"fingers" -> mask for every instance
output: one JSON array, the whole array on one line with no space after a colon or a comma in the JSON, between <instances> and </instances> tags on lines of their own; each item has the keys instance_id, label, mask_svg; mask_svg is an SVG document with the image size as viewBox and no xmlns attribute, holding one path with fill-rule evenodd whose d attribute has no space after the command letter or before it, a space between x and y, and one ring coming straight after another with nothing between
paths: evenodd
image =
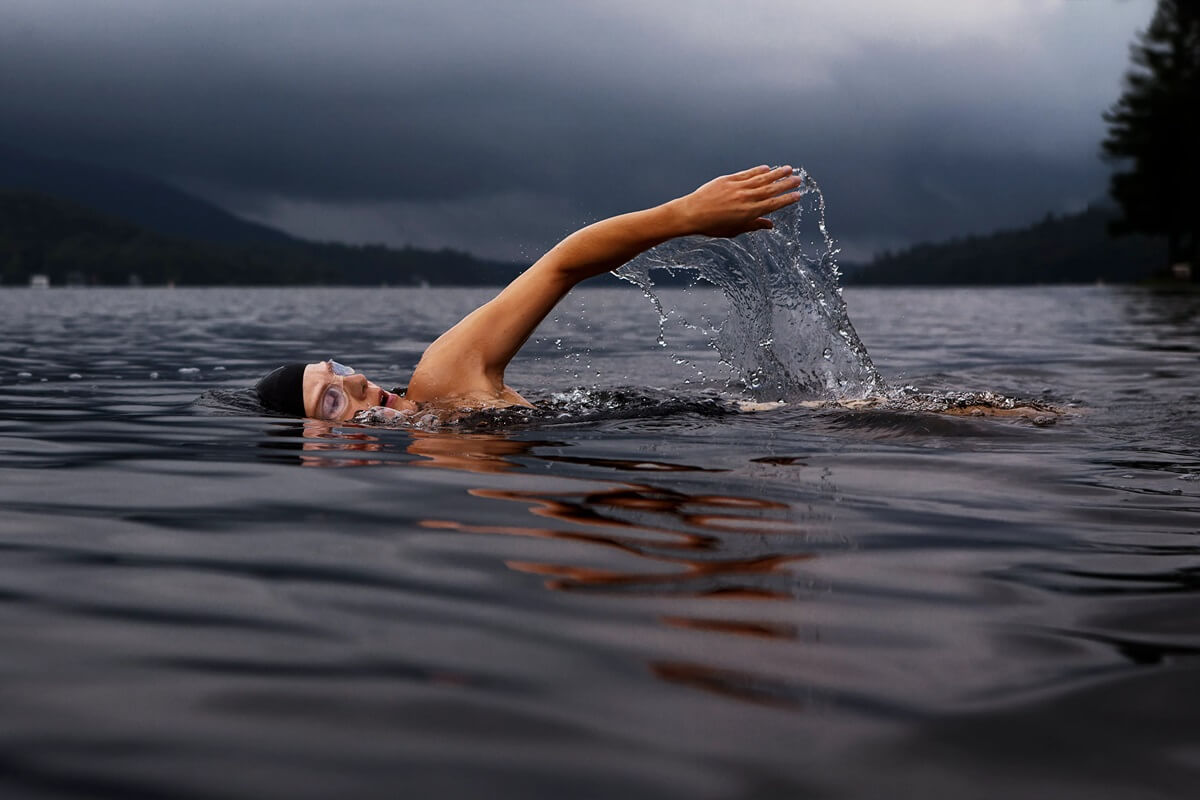
<instances>
[{"instance_id":1,"label":"fingers","mask_svg":"<svg viewBox=\"0 0 1200 800\"><path fill-rule=\"evenodd\" d=\"M743 180L747 179L770 172L772 170L766 165L761 165L737 172L727 176L736 180Z\"/></svg>"},{"instance_id":2,"label":"fingers","mask_svg":"<svg viewBox=\"0 0 1200 800\"><path fill-rule=\"evenodd\" d=\"M790 192L804 185L804 180L798 176L793 176L782 178L755 188L751 190L755 196L764 199L776 196L782 193Z\"/></svg>"},{"instance_id":3,"label":"fingers","mask_svg":"<svg viewBox=\"0 0 1200 800\"><path fill-rule=\"evenodd\" d=\"M802 198L800 193L790 191L768 198L762 202L763 213L771 213L799 201Z\"/></svg>"},{"instance_id":4,"label":"fingers","mask_svg":"<svg viewBox=\"0 0 1200 800\"><path fill-rule=\"evenodd\" d=\"M805 185L805 179L796 174L792 166L784 165L772 168L765 164L715 179L696 191L697 204L715 217L713 226L705 225L702 230L723 232L707 234L730 236L743 232L772 229L775 225L766 216L801 200L801 194L796 191ZM725 227L725 219L732 227Z\"/></svg>"},{"instance_id":5,"label":"fingers","mask_svg":"<svg viewBox=\"0 0 1200 800\"><path fill-rule=\"evenodd\" d=\"M772 197L784 192L789 192L803 185L804 179L794 174L794 168L788 164L773 168L762 165L729 175L729 179L739 182L743 191L747 192L751 197Z\"/></svg>"},{"instance_id":6,"label":"fingers","mask_svg":"<svg viewBox=\"0 0 1200 800\"><path fill-rule=\"evenodd\" d=\"M778 181L792 176L793 172L793 168L789 165L784 165L770 169L767 169L750 176L745 181L746 187L758 187L770 185Z\"/></svg>"}]
</instances>

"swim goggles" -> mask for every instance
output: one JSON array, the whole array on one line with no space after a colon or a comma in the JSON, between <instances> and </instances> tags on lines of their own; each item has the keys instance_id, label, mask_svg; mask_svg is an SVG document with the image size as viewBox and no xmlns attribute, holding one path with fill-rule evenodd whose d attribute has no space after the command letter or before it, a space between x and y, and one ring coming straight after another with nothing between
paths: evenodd
<instances>
[{"instance_id":1,"label":"swim goggles","mask_svg":"<svg viewBox=\"0 0 1200 800\"><path fill-rule=\"evenodd\" d=\"M332 383L327 386L318 403L317 416L322 419L339 420L349 406L349 398L340 384ZM344 378L355 374L355 370L331 359L327 361L333 374Z\"/></svg>"}]
</instances>

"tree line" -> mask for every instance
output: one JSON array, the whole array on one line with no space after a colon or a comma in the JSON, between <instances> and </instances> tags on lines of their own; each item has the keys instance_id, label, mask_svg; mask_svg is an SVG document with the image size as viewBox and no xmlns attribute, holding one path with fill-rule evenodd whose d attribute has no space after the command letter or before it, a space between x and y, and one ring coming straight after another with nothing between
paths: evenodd
<instances>
[{"instance_id":1,"label":"tree line","mask_svg":"<svg viewBox=\"0 0 1200 800\"><path fill-rule=\"evenodd\" d=\"M846 268L847 282L869 284L990 284L1123 282L1159 278L1200 278L1200 0L1159 0L1150 24L1131 45L1131 62L1120 97L1103 115L1108 132L1101 145L1101 157L1113 167L1109 187L1114 206L1096 204L1081 213L1047 217L1026 228L914 246L896 253L884 252L863 268Z\"/></svg>"},{"instance_id":2,"label":"tree line","mask_svg":"<svg viewBox=\"0 0 1200 800\"><path fill-rule=\"evenodd\" d=\"M1141 234L1165 238L1168 264L1190 265L1193 280L1200 265L1200 68L1200 3L1195 0L1159 0L1150 24L1131 47L1131 66L1125 77L1124 90L1115 104L1104 115L1109 131L1102 144L1103 157L1117 168L1111 177L1110 192L1122 214L1111 223L1110 232L1118 236Z\"/></svg>"},{"instance_id":3,"label":"tree line","mask_svg":"<svg viewBox=\"0 0 1200 800\"><path fill-rule=\"evenodd\" d=\"M206 242L167 236L54 197L37 193L0 191L0 284L27 284L32 275L46 275L52 284L125 285L131 283L189 285L280 285L287 284L376 285L386 284L489 285L506 282L520 272L520 265L485 260L454 250L395 249L377 245L357 246L297 241L234 243Z\"/></svg>"},{"instance_id":4,"label":"tree line","mask_svg":"<svg viewBox=\"0 0 1200 800\"><path fill-rule=\"evenodd\" d=\"M1110 207L1095 205L1080 213L1057 216L1050 214L1031 226L984 235L962 237L935 244L921 244L899 251L880 254L867 266L845 268L845 281L850 284L905 285L1004 285L1050 283L1118 283L1142 280L1161 268L1166 250L1161 240L1135 234L1114 241L1106 231L1117 213Z\"/></svg>"},{"instance_id":5,"label":"tree line","mask_svg":"<svg viewBox=\"0 0 1200 800\"><path fill-rule=\"evenodd\" d=\"M899 253L885 253L863 268L846 270L850 283L997 283L1130 281L1165 272L1200 280L1200 0L1158 0L1152 20L1131 47L1131 62L1120 97L1103 115L1108 127L1101 148L1102 157L1113 166L1109 190L1116 209L1095 206L1079 214L1047 218L1023 230L960 238L944 244L921 244ZM172 237L47 195L0 191L0 283L26 283L33 274L46 274L53 283L128 284L132 277L147 284L325 284L348 285L410 284L475 285L505 283L519 272L519 265L490 262L459 251L311 243L296 240L229 243Z\"/></svg>"}]
</instances>

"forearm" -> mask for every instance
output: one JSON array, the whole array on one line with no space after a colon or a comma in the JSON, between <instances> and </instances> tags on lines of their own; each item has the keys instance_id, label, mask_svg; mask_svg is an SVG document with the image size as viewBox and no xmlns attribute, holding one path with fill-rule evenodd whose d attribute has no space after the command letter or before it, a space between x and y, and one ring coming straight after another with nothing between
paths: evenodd
<instances>
[{"instance_id":1,"label":"forearm","mask_svg":"<svg viewBox=\"0 0 1200 800\"><path fill-rule=\"evenodd\" d=\"M541 258L531 271L553 275L563 281L568 287L586 279L616 269L641 253L672 238L697 232L691 229L678 199L659 206L606 219L579 230L564 239Z\"/></svg>"},{"instance_id":2,"label":"forearm","mask_svg":"<svg viewBox=\"0 0 1200 800\"><path fill-rule=\"evenodd\" d=\"M772 169L763 166L714 179L690 193L659 206L603 220L571 234L508 285L497 297L473 312L436 340L426 351L409 385L415 399L503 389L503 373L507 364L536 327L572 287L583 280L617 268L648 249L675 237L696 234L728 237L772 227L766 215L796 201L802 180L787 166Z\"/></svg>"},{"instance_id":3,"label":"forearm","mask_svg":"<svg viewBox=\"0 0 1200 800\"><path fill-rule=\"evenodd\" d=\"M750 231L773 227L765 215L796 202L800 196L793 191L804 183L788 165L772 169L762 166L712 180L690 193L653 208L621 215L595 223L567 237L538 261L530 271L567 288L585 279L617 268L644 251L675 237L697 234L730 237Z\"/></svg>"},{"instance_id":4,"label":"forearm","mask_svg":"<svg viewBox=\"0 0 1200 800\"><path fill-rule=\"evenodd\" d=\"M503 385L503 369L543 319L573 286L586 279L615 269L645 250L688 231L677 200L659 206L606 219L577 231L564 239L506 287L498 296L466 317L428 348L413 378L425 380L432 374L453 376L434 384L468 384L460 375L462 364L472 362L467 356L477 356L486 382L498 387ZM444 365L439 369L433 369L434 363Z\"/></svg>"}]
</instances>

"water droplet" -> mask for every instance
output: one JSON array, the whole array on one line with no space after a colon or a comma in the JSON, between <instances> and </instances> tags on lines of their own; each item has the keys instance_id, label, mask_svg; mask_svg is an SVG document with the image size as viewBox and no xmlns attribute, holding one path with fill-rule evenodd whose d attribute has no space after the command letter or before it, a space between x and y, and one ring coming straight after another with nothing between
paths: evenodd
<instances>
[{"instance_id":1,"label":"water droplet","mask_svg":"<svg viewBox=\"0 0 1200 800\"><path fill-rule=\"evenodd\" d=\"M72 373L67 376L71 380L78 380L82 379L82 375L78 373Z\"/></svg>"},{"instance_id":2,"label":"water droplet","mask_svg":"<svg viewBox=\"0 0 1200 800\"><path fill-rule=\"evenodd\" d=\"M806 200L776 215L774 231L755 232L739 239L698 243L694 240L679 240L656 247L619 269L616 274L639 287L657 310L661 327L655 343L665 347L665 322L670 318L687 330L702 331L709 346L716 350L718 362L729 369L729 386L774 387L784 396L836 395L839 386L862 397L882 388L882 383L848 319L838 282L837 247L825 226L825 204L817 182L804 170L795 173L803 176ZM710 283L723 293L729 309L725 320L715 321L702 314L704 330L685 320L676 308L666 309L654 292L653 270L674 274L685 269L687 292L710 291ZM836 332L846 343L849 353L831 346ZM831 352L819 361L827 344ZM832 359L832 350L837 350L839 359Z\"/></svg>"}]
</instances>

